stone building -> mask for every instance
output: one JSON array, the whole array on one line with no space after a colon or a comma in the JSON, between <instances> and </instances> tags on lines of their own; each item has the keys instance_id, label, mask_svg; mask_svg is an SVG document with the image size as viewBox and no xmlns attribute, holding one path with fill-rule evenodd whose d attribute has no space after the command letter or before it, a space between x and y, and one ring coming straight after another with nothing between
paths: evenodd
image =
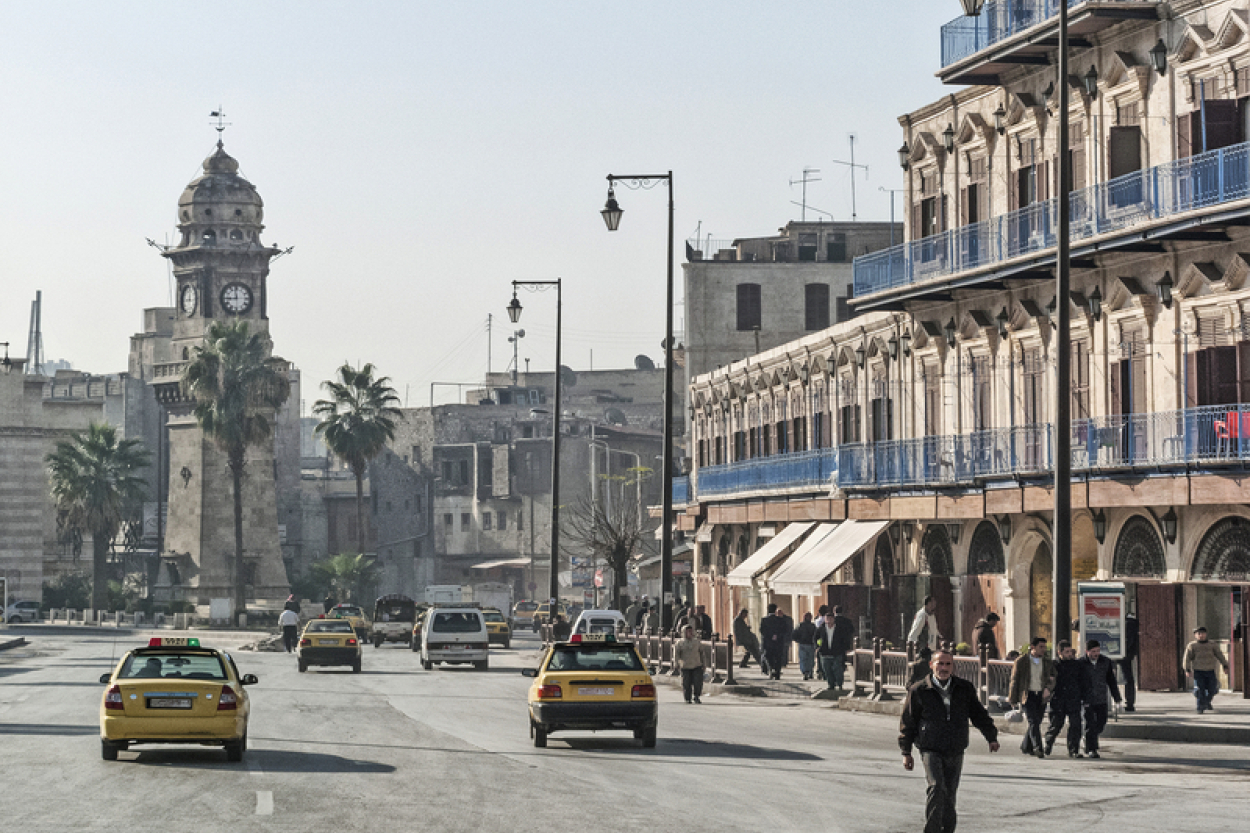
<instances>
[{"instance_id":1,"label":"stone building","mask_svg":"<svg viewBox=\"0 0 1250 833\"><path fill-rule=\"evenodd\" d=\"M696 460L685 524L708 523L712 539L699 555L703 591L725 609L743 599L780 594L797 608L842 599L879 635L895 640L924 593L938 598L941 632L963 640L986 609L1001 612L1000 645L1015 646L1050 632L1053 423L1057 396L1070 397L1072 416L1072 579L1124 581L1142 628L1141 685L1152 690L1180 687L1180 650L1200 622L1245 665L1240 640L1250 585L1250 496L1241 473L1250 450L1250 284L1250 149L1245 118L1250 90L1250 9L1245 1L1074 3L1071 77L1055 78L1055 4L988 1L980 18L960 18L943 28L942 79L960 89L902 117L907 194L907 242L854 260L854 307L864 316L694 379ZM1055 176L1059 151L1072 160L1071 298L1055 298ZM1057 83L1072 89L1069 147L1057 148ZM1071 343L1057 345L1051 316L1058 303L1071 304ZM1054 359L1061 348L1072 357L1072 389L1057 390Z\"/></svg>"}]
</instances>

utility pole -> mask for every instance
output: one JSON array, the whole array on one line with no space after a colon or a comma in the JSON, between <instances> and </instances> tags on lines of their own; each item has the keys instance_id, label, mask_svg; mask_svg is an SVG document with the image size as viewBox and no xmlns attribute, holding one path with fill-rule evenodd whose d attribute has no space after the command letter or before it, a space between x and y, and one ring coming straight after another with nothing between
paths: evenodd
<instances>
[{"instance_id":1,"label":"utility pole","mask_svg":"<svg viewBox=\"0 0 1250 833\"><path fill-rule=\"evenodd\" d=\"M853 133L848 135L850 146L850 161L832 160L833 163L845 166L849 168L851 173L852 218L853 223L857 219L856 202L855 175L855 170L860 169L864 170L866 180L868 175L868 166L855 164L854 147L856 137Z\"/></svg>"}]
</instances>

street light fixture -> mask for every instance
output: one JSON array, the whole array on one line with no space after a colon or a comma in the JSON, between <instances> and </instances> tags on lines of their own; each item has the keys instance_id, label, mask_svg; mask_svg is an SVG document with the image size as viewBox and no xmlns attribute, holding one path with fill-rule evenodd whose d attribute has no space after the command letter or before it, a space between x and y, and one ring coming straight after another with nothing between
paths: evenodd
<instances>
[{"instance_id":1,"label":"street light fixture","mask_svg":"<svg viewBox=\"0 0 1250 833\"><path fill-rule=\"evenodd\" d=\"M1095 286L1091 294L1088 299L1089 312L1095 322L1100 321L1102 313L1102 297L1099 287Z\"/></svg>"},{"instance_id":2,"label":"street light fixture","mask_svg":"<svg viewBox=\"0 0 1250 833\"><path fill-rule=\"evenodd\" d=\"M553 605L551 609L553 618L559 598L559 523L560 447L562 410L561 399L562 288L561 279L552 280L512 281L513 297L506 309L511 323L518 323L522 312L522 306L517 297L517 288L524 287L541 290L554 286L557 295L555 368L554 379L554 409L552 437L551 510L549 598Z\"/></svg>"},{"instance_id":3,"label":"street light fixture","mask_svg":"<svg viewBox=\"0 0 1250 833\"><path fill-rule=\"evenodd\" d=\"M887 345L889 356L892 361L896 360L898 356L899 346L900 343L897 335L891 335L891 338L888 340Z\"/></svg>"},{"instance_id":4,"label":"street light fixture","mask_svg":"<svg viewBox=\"0 0 1250 833\"><path fill-rule=\"evenodd\" d=\"M866 351L864 346L861 343L855 350L856 362L858 367L862 369L865 365L866 359Z\"/></svg>"},{"instance_id":5,"label":"street light fixture","mask_svg":"<svg viewBox=\"0 0 1250 833\"><path fill-rule=\"evenodd\" d=\"M1006 128L1005 121L1007 113L1004 106L1001 101L993 114L995 130L1000 136L1004 134Z\"/></svg>"},{"instance_id":6,"label":"street light fixture","mask_svg":"<svg viewBox=\"0 0 1250 833\"><path fill-rule=\"evenodd\" d=\"M1082 85L1086 94L1092 99L1097 97L1097 89L1098 73L1096 67L1092 65L1087 72L1082 78Z\"/></svg>"},{"instance_id":7,"label":"street light fixture","mask_svg":"<svg viewBox=\"0 0 1250 833\"><path fill-rule=\"evenodd\" d=\"M1172 293L1173 287L1170 271L1165 273L1162 279L1156 284L1156 288L1159 300L1163 307L1167 309L1171 308L1173 301L1173 297Z\"/></svg>"},{"instance_id":8,"label":"street light fixture","mask_svg":"<svg viewBox=\"0 0 1250 833\"><path fill-rule=\"evenodd\" d=\"M608 175L609 190L605 208L600 212L610 233L617 230L623 212L614 196L614 184L619 181L631 189L650 188L663 181L668 187L668 217L666 279L665 381L663 405L662 504L660 627L661 632L669 632L672 626L673 576L673 509L672 490L673 478L674 328L673 314L674 304L674 272L673 267L674 225L673 175L671 170L664 174L630 175Z\"/></svg>"},{"instance_id":9,"label":"street light fixture","mask_svg":"<svg viewBox=\"0 0 1250 833\"><path fill-rule=\"evenodd\" d=\"M900 166L904 172L909 170L910 162L910 148L905 140L902 146L897 150Z\"/></svg>"},{"instance_id":10,"label":"street light fixture","mask_svg":"<svg viewBox=\"0 0 1250 833\"><path fill-rule=\"evenodd\" d=\"M1100 545L1105 542L1107 527L1107 520L1104 512L1100 509L1092 518L1095 538Z\"/></svg>"},{"instance_id":11,"label":"street light fixture","mask_svg":"<svg viewBox=\"0 0 1250 833\"><path fill-rule=\"evenodd\" d=\"M910 357L911 353L911 345L912 337L910 331L906 329L901 338L902 353L904 357Z\"/></svg>"},{"instance_id":12,"label":"street light fixture","mask_svg":"<svg viewBox=\"0 0 1250 833\"><path fill-rule=\"evenodd\" d=\"M944 147L947 153L953 153L955 146L955 130L952 124L948 123L947 127L942 134Z\"/></svg>"},{"instance_id":13,"label":"street light fixture","mask_svg":"<svg viewBox=\"0 0 1250 833\"><path fill-rule=\"evenodd\" d=\"M999 334L1001 338L1006 339L1008 336L1008 328L1009 316L1004 306L996 317L999 327Z\"/></svg>"},{"instance_id":14,"label":"street light fixture","mask_svg":"<svg viewBox=\"0 0 1250 833\"><path fill-rule=\"evenodd\" d=\"M1012 528L1011 516L1007 515L1003 515L998 520L998 527L1001 541L1005 546L1010 543Z\"/></svg>"},{"instance_id":15,"label":"street light fixture","mask_svg":"<svg viewBox=\"0 0 1250 833\"><path fill-rule=\"evenodd\" d=\"M1178 518L1173 508L1170 506L1168 511L1160 520L1164 536L1169 544L1174 544L1177 538L1178 526Z\"/></svg>"},{"instance_id":16,"label":"street light fixture","mask_svg":"<svg viewBox=\"0 0 1250 833\"><path fill-rule=\"evenodd\" d=\"M1165 75L1167 68L1167 48L1161 37L1155 45L1148 51L1149 61L1152 68L1160 75Z\"/></svg>"},{"instance_id":17,"label":"street light fixture","mask_svg":"<svg viewBox=\"0 0 1250 833\"><path fill-rule=\"evenodd\" d=\"M981 12L984 0L960 0L966 16L979 16Z\"/></svg>"},{"instance_id":18,"label":"street light fixture","mask_svg":"<svg viewBox=\"0 0 1250 833\"><path fill-rule=\"evenodd\" d=\"M954 349L956 342L956 335L957 329L953 316L947 323L944 328L947 342L950 347Z\"/></svg>"}]
</instances>

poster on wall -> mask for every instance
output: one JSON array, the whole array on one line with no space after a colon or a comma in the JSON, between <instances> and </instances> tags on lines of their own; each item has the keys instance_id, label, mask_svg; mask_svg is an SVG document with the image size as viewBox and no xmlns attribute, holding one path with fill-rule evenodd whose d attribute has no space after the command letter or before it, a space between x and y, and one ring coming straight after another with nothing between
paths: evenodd
<instances>
[{"instance_id":1,"label":"poster on wall","mask_svg":"<svg viewBox=\"0 0 1250 833\"><path fill-rule=\"evenodd\" d=\"M1113 660L1121 659L1123 655L1124 622L1126 610L1126 589L1124 583L1100 582L1079 582L1078 589L1081 652L1088 640L1097 640L1101 645L1102 654Z\"/></svg>"}]
</instances>

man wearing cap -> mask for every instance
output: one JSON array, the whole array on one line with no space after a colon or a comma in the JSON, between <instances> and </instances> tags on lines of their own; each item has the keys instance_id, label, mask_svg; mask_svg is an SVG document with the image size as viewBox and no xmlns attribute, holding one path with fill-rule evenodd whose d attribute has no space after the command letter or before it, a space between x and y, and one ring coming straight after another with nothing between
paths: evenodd
<instances>
[{"instance_id":1,"label":"man wearing cap","mask_svg":"<svg viewBox=\"0 0 1250 833\"><path fill-rule=\"evenodd\" d=\"M1117 705L1121 700L1113 663L1106 657L1101 655L1101 647L1098 640L1092 639L1087 641L1085 657L1080 661L1083 680L1085 736L1085 749L1087 757L1099 759L1099 736L1105 727L1108 719L1108 691Z\"/></svg>"},{"instance_id":2,"label":"man wearing cap","mask_svg":"<svg viewBox=\"0 0 1250 833\"><path fill-rule=\"evenodd\" d=\"M1193 691L1197 701L1197 711L1200 715L1206 710L1212 710L1212 700L1219 690L1217 668L1222 666L1227 674L1229 667L1228 660L1217 645L1209 640L1206 628L1201 626L1194 630L1195 641L1190 642L1185 651L1183 667L1188 675L1192 675Z\"/></svg>"}]
</instances>

